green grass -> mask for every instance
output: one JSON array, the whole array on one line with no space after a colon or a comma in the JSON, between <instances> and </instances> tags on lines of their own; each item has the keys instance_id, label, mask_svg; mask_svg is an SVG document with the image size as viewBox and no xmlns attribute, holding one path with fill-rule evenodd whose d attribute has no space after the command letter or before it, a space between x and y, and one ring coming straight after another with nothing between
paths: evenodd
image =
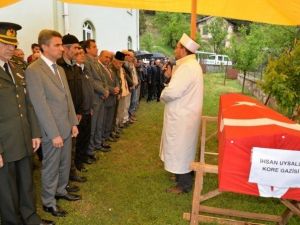
<instances>
[{"instance_id":1,"label":"green grass","mask_svg":"<svg viewBox=\"0 0 300 225\"><path fill-rule=\"evenodd\" d=\"M86 175L88 179L87 183L80 185L83 201L71 202L60 201L59 205L68 211L69 215L64 218L54 218L42 211L40 200L38 202L38 210L42 217L54 220L60 225L176 225L187 225L189 222L182 220L182 213L191 211L192 193L178 196L166 193L165 189L174 184L169 179L169 174L163 169L163 165L158 157L163 115L163 104L155 102L147 103L142 100L138 113L138 122L125 130L120 140L114 144L111 153L98 153L99 159L97 163L88 167L88 172L81 175ZM205 205L245 210L253 212L273 213L280 214L283 209L278 200L253 197L228 193L205 202ZM216 74L205 75L205 91L203 115L217 116L219 94L230 92L240 92L241 88L235 80L228 80L225 87L223 83L223 76ZM217 187L217 178L213 175L206 175L204 192ZM216 152L216 138L208 143L208 147ZM37 193L40 193L39 174L36 170L35 175L37 183ZM299 219L293 218L289 224L295 225L300 223ZM211 133L216 127L212 125L208 128ZM217 160L208 158L209 163Z\"/></svg>"}]
</instances>

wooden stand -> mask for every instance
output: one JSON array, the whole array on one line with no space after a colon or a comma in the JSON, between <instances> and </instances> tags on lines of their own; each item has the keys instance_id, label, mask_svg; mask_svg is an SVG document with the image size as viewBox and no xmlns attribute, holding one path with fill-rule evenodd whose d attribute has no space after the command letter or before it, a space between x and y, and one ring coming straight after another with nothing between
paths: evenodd
<instances>
[{"instance_id":1,"label":"wooden stand","mask_svg":"<svg viewBox=\"0 0 300 225\"><path fill-rule=\"evenodd\" d=\"M190 221L190 225L197 225L201 222L211 223L214 222L219 224L232 225L263 225L262 223L258 223L219 217L213 215L218 215L232 217L250 219L254 220L263 221L273 222L277 225L286 225L291 217L294 215L298 215L300 218L300 203L294 201L284 200L280 200L282 204L287 207L285 211L280 215L273 215L247 212L243 211L227 209L212 207L205 206L201 204L203 202L209 199L217 196L222 193L218 189L214 190L202 195L203 181L205 173L211 173L218 174L218 166L216 165L205 164L205 154L210 154L217 155L217 153L205 152L205 144L207 140L217 133L217 132L214 133L207 138L206 137L206 126L208 121L217 121L217 118L213 117L202 116L202 128L200 154L200 162L195 162L191 164L191 168L195 173L195 183L193 192L192 207L192 213L183 213L183 218ZM208 214L212 214L212 216L206 215L200 215L200 212Z\"/></svg>"}]
</instances>

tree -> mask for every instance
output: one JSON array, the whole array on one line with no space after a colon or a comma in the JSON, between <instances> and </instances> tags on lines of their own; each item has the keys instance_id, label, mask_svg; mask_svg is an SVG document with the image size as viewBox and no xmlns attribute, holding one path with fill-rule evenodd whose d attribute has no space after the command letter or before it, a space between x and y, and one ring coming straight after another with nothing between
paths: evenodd
<instances>
[{"instance_id":1,"label":"tree","mask_svg":"<svg viewBox=\"0 0 300 225\"><path fill-rule=\"evenodd\" d=\"M230 57L234 63L236 68L242 71L243 71L243 76L244 74L243 81L242 92L244 92L245 80L246 79L247 71L252 71L256 69L261 63L263 58L261 53L263 48L263 46L261 42L260 41L259 33L257 33L253 32L252 35L247 35L247 29L244 27L240 28L240 32L239 36L234 36L232 39L232 43L231 47L228 51L228 53Z\"/></svg>"},{"instance_id":2,"label":"tree","mask_svg":"<svg viewBox=\"0 0 300 225\"><path fill-rule=\"evenodd\" d=\"M153 48L153 44L154 46L153 42L152 35L148 33L146 34L144 34L141 38L141 49L146 50L150 52L152 52Z\"/></svg>"},{"instance_id":3,"label":"tree","mask_svg":"<svg viewBox=\"0 0 300 225\"><path fill-rule=\"evenodd\" d=\"M225 43L227 34L227 29L228 27L223 18L217 17L213 19L211 23L207 25L208 29L208 31L211 35L212 36L210 40L209 38L209 42L213 47L213 51L216 53L223 53L225 47Z\"/></svg>"},{"instance_id":4,"label":"tree","mask_svg":"<svg viewBox=\"0 0 300 225\"><path fill-rule=\"evenodd\" d=\"M297 112L299 117L300 97L300 43L298 42L295 47L292 51L286 50L282 55L277 58L272 58L269 62L267 67L262 81L260 84L261 88L267 93L274 97L282 112L286 115L291 118L294 116L293 113Z\"/></svg>"},{"instance_id":5,"label":"tree","mask_svg":"<svg viewBox=\"0 0 300 225\"><path fill-rule=\"evenodd\" d=\"M253 23L252 25L251 23L249 35L253 35L254 34L259 39L260 45L263 45L264 49L265 49L268 56L279 56L280 54L288 49L291 50L295 45L294 41L298 38L299 34L299 28L295 27L287 26L272 25L262 24Z\"/></svg>"},{"instance_id":6,"label":"tree","mask_svg":"<svg viewBox=\"0 0 300 225\"><path fill-rule=\"evenodd\" d=\"M139 34L140 36L144 34L147 28L145 14L146 13L142 10L140 10L139 17Z\"/></svg>"},{"instance_id":7,"label":"tree","mask_svg":"<svg viewBox=\"0 0 300 225\"><path fill-rule=\"evenodd\" d=\"M189 20L189 15L182 13L171 13L157 12L156 15L154 22L155 20L155 25L161 32L163 40L166 46L171 48L174 49L178 41L181 37L182 33L186 33L189 34L190 27Z\"/></svg>"}]
</instances>

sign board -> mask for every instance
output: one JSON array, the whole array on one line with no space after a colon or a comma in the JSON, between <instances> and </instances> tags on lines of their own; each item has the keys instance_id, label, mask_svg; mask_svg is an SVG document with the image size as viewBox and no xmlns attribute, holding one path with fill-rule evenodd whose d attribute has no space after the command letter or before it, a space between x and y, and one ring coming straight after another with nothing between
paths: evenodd
<instances>
[{"instance_id":1,"label":"sign board","mask_svg":"<svg viewBox=\"0 0 300 225\"><path fill-rule=\"evenodd\" d=\"M277 149L263 148L253 147L252 150L251 162L251 166L249 178L249 182L273 187L284 188L300 188L300 151L292 150Z\"/></svg>"}]
</instances>

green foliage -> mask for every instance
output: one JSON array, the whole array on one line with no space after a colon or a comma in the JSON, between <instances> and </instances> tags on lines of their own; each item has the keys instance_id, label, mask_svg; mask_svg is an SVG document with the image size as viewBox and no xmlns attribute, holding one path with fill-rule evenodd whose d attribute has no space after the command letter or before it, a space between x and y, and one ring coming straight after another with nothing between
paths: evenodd
<instances>
[{"instance_id":1,"label":"green foliage","mask_svg":"<svg viewBox=\"0 0 300 225\"><path fill-rule=\"evenodd\" d=\"M140 12L139 15L139 34L142 35L144 34L147 28L146 21L145 12L142 10L138 11Z\"/></svg>"},{"instance_id":2,"label":"green foliage","mask_svg":"<svg viewBox=\"0 0 300 225\"><path fill-rule=\"evenodd\" d=\"M294 45L294 41L297 36L299 36L299 28L295 27L287 26L269 25L265 24L252 24L251 27L251 34L255 33L260 41L264 47L264 49L268 55L274 56L278 56L287 49L291 50L292 49Z\"/></svg>"},{"instance_id":3,"label":"green foliage","mask_svg":"<svg viewBox=\"0 0 300 225\"><path fill-rule=\"evenodd\" d=\"M240 28L238 33L232 38L232 46L228 53L231 57L237 64L237 68L248 71L249 70L254 70L262 64L266 63L269 56L278 56L287 49L291 49L294 45L294 41L299 34L299 28L295 27L290 27L284 26L261 24L253 23L249 26Z\"/></svg>"},{"instance_id":4,"label":"green foliage","mask_svg":"<svg viewBox=\"0 0 300 225\"><path fill-rule=\"evenodd\" d=\"M176 45L182 34L182 33L186 33L189 34L190 26L189 20L190 16L191 15L180 13L173 13L157 12L154 20L155 24L154 24L160 31L165 45L171 48L175 48Z\"/></svg>"},{"instance_id":5,"label":"green foliage","mask_svg":"<svg viewBox=\"0 0 300 225\"><path fill-rule=\"evenodd\" d=\"M264 75L263 80L260 84L263 90L275 98L277 103L280 107L282 112L288 116L291 117L294 111L300 104L300 43L298 43L295 48L291 52L287 51L282 54L279 58L271 59L270 60Z\"/></svg>"},{"instance_id":6,"label":"green foliage","mask_svg":"<svg viewBox=\"0 0 300 225\"><path fill-rule=\"evenodd\" d=\"M232 43L231 47L228 51L229 56L233 61L235 63L235 67L243 71L248 71L255 70L260 64L262 62L261 53L263 47L261 42L256 33L252 33L251 35L247 35L247 30L244 26L240 30L239 36L234 36L232 39Z\"/></svg>"},{"instance_id":7,"label":"green foliage","mask_svg":"<svg viewBox=\"0 0 300 225\"><path fill-rule=\"evenodd\" d=\"M211 40L210 38L209 41L209 42L213 48L213 51L216 53L222 54L224 51L227 32L228 27L223 18L217 17L214 19L213 19L211 23L207 25L208 29L208 31L212 36Z\"/></svg>"},{"instance_id":8,"label":"green foliage","mask_svg":"<svg viewBox=\"0 0 300 225\"><path fill-rule=\"evenodd\" d=\"M151 34L147 33L148 34L143 34L145 35L141 36L141 49L146 50L150 52L152 52L154 42L153 44L153 38Z\"/></svg>"}]
</instances>

